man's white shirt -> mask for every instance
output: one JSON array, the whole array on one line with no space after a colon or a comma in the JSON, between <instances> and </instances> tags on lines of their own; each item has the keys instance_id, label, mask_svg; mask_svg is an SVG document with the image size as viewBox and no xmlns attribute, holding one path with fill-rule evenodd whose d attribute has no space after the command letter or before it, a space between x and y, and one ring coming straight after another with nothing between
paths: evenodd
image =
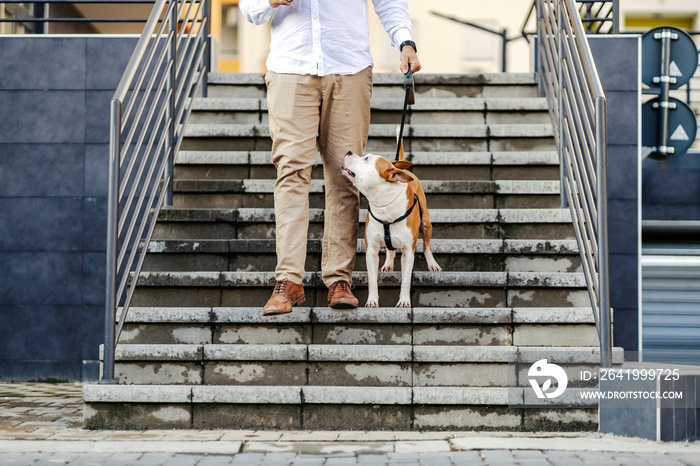
<instances>
[{"instance_id":1,"label":"man's white shirt","mask_svg":"<svg viewBox=\"0 0 700 466\"><path fill-rule=\"evenodd\" d=\"M239 7L244 19L257 25L271 21L271 43L266 65L268 70L278 73L325 76L334 74L343 75L355 74L373 64L370 52L367 0L294 0L291 6L270 7L269 0L240 0ZM412 29L406 0L372 0L375 10L391 39L393 47L398 48L403 41L412 40Z\"/></svg>"}]
</instances>

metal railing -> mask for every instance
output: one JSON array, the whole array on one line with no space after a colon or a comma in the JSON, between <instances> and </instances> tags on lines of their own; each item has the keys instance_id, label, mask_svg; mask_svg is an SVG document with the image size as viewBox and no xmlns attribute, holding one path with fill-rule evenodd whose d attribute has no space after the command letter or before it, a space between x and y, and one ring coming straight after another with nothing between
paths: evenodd
<instances>
[{"instance_id":1,"label":"metal railing","mask_svg":"<svg viewBox=\"0 0 700 466\"><path fill-rule=\"evenodd\" d=\"M128 10L130 6L142 4L153 4L155 0L54 0L34 1L12 0L0 0L0 10L4 4L8 10L12 6L12 17L0 16L0 26L6 23L24 26L25 31L36 34L47 34L52 31L48 30L49 25L54 25L93 26L100 23L119 24L144 23L149 20L145 17L133 17ZM79 11L72 8L76 5L116 5L124 7L116 13L124 15L120 17L83 17ZM108 14L114 14L115 10L111 9ZM71 13L75 16L67 16ZM54 11L55 7L59 11Z\"/></svg>"},{"instance_id":2,"label":"metal railing","mask_svg":"<svg viewBox=\"0 0 700 466\"><path fill-rule=\"evenodd\" d=\"M609 291L608 244L606 98L601 84L575 0L537 0L538 58L538 80L547 98L558 151L560 158L562 207L569 206L580 251L583 269L599 335L602 367L610 367L612 363L612 333Z\"/></svg>"},{"instance_id":3,"label":"metal railing","mask_svg":"<svg viewBox=\"0 0 700 466\"><path fill-rule=\"evenodd\" d=\"M163 205L172 207L172 179L174 158L181 144L194 99L202 86L206 94L206 74L209 67L209 34L210 0L157 0L141 36L112 99L110 110L110 134L107 251L105 338L102 383L114 383L114 361L116 345L122 330L159 212Z\"/></svg>"}]
</instances>

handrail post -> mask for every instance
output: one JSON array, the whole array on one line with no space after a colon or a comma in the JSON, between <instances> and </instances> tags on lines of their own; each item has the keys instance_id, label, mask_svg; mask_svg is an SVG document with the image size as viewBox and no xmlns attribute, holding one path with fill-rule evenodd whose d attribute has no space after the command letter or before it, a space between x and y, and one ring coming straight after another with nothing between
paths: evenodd
<instances>
[{"instance_id":1,"label":"handrail post","mask_svg":"<svg viewBox=\"0 0 700 466\"><path fill-rule=\"evenodd\" d=\"M620 0L612 0L613 2L613 34L619 34L620 32Z\"/></svg>"},{"instance_id":2,"label":"handrail post","mask_svg":"<svg viewBox=\"0 0 700 466\"><path fill-rule=\"evenodd\" d=\"M558 115L557 130L558 134L557 149L560 160L560 204L562 208L568 207L568 202L565 179L566 175L566 167L564 161L564 109L563 96L565 83L563 77L563 51L562 38L564 26L563 21L565 7L562 3L563 0L555 0L557 4L556 30L557 50L557 84L556 89L557 95Z\"/></svg>"},{"instance_id":3,"label":"handrail post","mask_svg":"<svg viewBox=\"0 0 700 466\"><path fill-rule=\"evenodd\" d=\"M204 63L205 65L203 71L205 75L202 80L202 97L208 97L208 75L211 70L211 52L212 54L210 37L211 27L211 0L202 0L205 2L204 9L204 19L206 19L204 37L205 42Z\"/></svg>"},{"instance_id":4,"label":"handrail post","mask_svg":"<svg viewBox=\"0 0 700 466\"><path fill-rule=\"evenodd\" d=\"M608 229L607 206L608 202L607 183L607 134L606 99L598 96L595 101L596 141L597 200L598 204L598 244L599 292L599 309L601 361L601 367L606 368L612 367L612 324L610 304L609 276Z\"/></svg>"},{"instance_id":5,"label":"handrail post","mask_svg":"<svg viewBox=\"0 0 700 466\"><path fill-rule=\"evenodd\" d=\"M168 125L167 144L167 159L164 180L167 181L164 203L165 207L169 208L173 206L173 173L175 142L175 104L177 84L177 48L178 20L178 0L170 0L169 31L167 47L168 47L168 63L170 67L167 82L169 97L169 101L166 110L166 120Z\"/></svg>"},{"instance_id":6,"label":"handrail post","mask_svg":"<svg viewBox=\"0 0 700 466\"><path fill-rule=\"evenodd\" d=\"M508 57L507 50L509 41L507 35L507 29L503 29L500 34L502 39L502 72L505 73L507 72L507 61Z\"/></svg>"},{"instance_id":7,"label":"handrail post","mask_svg":"<svg viewBox=\"0 0 700 466\"><path fill-rule=\"evenodd\" d=\"M121 138L122 117L120 100L111 100L110 113L110 138L109 171L108 210L106 257L106 290L103 362L103 372L100 384L116 384L114 377L115 347L115 326L117 306L116 297L118 267L117 266L119 199Z\"/></svg>"}]
</instances>

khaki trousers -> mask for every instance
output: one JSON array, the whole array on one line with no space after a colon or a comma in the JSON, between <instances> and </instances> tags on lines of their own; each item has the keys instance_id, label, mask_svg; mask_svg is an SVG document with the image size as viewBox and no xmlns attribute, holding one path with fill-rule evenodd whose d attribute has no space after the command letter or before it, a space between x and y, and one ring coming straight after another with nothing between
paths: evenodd
<instances>
[{"instance_id":1,"label":"khaki trousers","mask_svg":"<svg viewBox=\"0 0 700 466\"><path fill-rule=\"evenodd\" d=\"M306 256L309 219L309 191L312 169L316 164L318 151L323 161L325 188L325 210L322 258L322 278L326 287L341 279L351 283L356 254L359 212L359 192L341 173L344 155L349 151L361 154L367 141L370 121L370 100L372 89L372 72L370 67L354 75L340 75L320 76L268 73L266 77L270 135L272 139L272 160L277 169L277 179L274 189L274 204L276 219L277 280L287 279L297 284L302 284Z\"/></svg>"}]
</instances>

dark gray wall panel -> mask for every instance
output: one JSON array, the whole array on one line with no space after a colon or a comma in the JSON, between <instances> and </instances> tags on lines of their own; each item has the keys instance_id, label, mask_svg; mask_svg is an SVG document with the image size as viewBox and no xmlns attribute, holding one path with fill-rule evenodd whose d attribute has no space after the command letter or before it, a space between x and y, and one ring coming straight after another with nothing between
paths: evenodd
<instances>
[{"instance_id":1,"label":"dark gray wall panel","mask_svg":"<svg viewBox=\"0 0 700 466\"><path fill-rule=\"evenodd\" d=\"M103 339L106 214L108 167L109 103L137 41L134 37L20 38L0 37L0 62L14 64L4 67L0 77L0 235L0 323L0 380L96 380L99 374L98 349Z\"/></svg>"},{"instance_id":2,"label":"dark gray wall panel","mask_svg":"<svg viewBox=\"0 0 700 466\"><path fill-rule=\"evenodd\" d=\"M0 90L0 101L4 110L0 114L0 143L83 143L85 139L85 91L77 91L11 90Z\"/></svg>"},{"instance_id":3,"label":"dark gray wall panel","mask_svg":"<svg viewBox=\"0 0 700 466\"><path fill-rule=\"evenodd\" d=\"M0 47L0 63L7 64L13 64L15 66L3 66L0 76L0 89L31 90L85 90L86 78L86 40L77 38L57 38L53 37L33 38L24 38L20 36L8 36L2 38L2 47ZM31 67L24 66L30 60Z\"/></svg>"},{"instance_id":4,"label":"dark gray wall panel","mask_svg":"<svg viewBox=\"0 0 700 466\"><path fill-rule=\"evenodd\" d=\"M55 198L41 197L31 198L24 197L20 198L0 198L0 212L4 212L0 219L0 250L5 251L80 251L83 247L82 216L83 199L78 197L70 198Z\"/></svg>"},{"instance_id":5,"label":"dark gray wall panel","mask_svg":"<svg viewBox=\"0 0 700 466\"><path fill-rule=\"evenodd\" d=\"M71 144L0 144L0 197L31 196L81 196L83 192L83 183L84 145L79 143ZM26 167L33 167L27 171Z\"/></svg>"}]
</instances>

